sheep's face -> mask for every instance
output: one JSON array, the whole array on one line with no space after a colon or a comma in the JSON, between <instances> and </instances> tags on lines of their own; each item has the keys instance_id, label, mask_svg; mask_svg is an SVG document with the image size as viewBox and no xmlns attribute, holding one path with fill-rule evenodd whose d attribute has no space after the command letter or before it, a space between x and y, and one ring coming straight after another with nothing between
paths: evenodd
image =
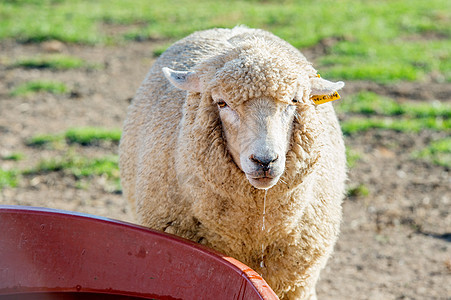
<instances>
[{"instance_id":1,"label":"sheep's face","mask_svg":"<svg viewBox=\"0 0 451 300\"><path fill-rule=\"evenodd\" d=\"M195 93L205 93L212 96L202 98L213 100L203 104L208 106L213 105L217 107L228 150L235 163L245 174L251 185L260 189L268 189L276 184L284 172L285 168L286 157L291 139L291 135L297 108L294 104L293 99L301 100L298 105L313 105L313 103L307 104L310 96L330 94L344 86L342 82L334 83L320 78L299 74L295 69L279 78L281 75L273 69L274 63L268 64L253 62L243 66L243 60L234 60L225 64L223 68L213 76L203 76L194 71L175 71L168 68L163 68L163 72L167 78L175 87ZM214 81L210 79L216 77Z\"/></svg>"},{"instance_id":2,"label":"sheep's face","mask_svg":"<svg viewBox=\"0 0 451 300\"><path fill-rule=\"evenodd\" d=\"M261 189L266 189L271 187L277 183L284 171L286 158L290 140L293 121L297 106L288 104L265 97L253 99L236 106L228 102L227 96L223 93L213 93L212 96L214 101L218 108L223 130L226 138L227 147L235 163L245 174L250 183L255 187Z\"/></svg>"}]
</instances>

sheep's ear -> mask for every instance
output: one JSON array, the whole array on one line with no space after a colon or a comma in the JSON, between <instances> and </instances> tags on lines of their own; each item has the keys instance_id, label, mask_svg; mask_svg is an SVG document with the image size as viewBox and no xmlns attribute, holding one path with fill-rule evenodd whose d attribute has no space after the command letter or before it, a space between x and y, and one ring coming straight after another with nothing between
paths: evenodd
<instances>
[{"instance_id":1,"label":"sheep's ear","mask_svg":"<svg viewBox=\"0 0 451 300\"><path fill-rule=\"evenodd\" d=\"M344 87L345 83L341 81L337 82L332 82L319 77L315 77L310 79L311 87L311 97L315 96L326 95L330 95L334 93Z\"/></svg>"},{"instance_id":2,"label":"sheep's ear","mask_svg":"<svg viewBox=\"0 0 451 300\"><path fill-rule=\"evenodd\" d=\"M165 76L171 83L171 84L180 89L195 92L200 92L200 88L199 79L198 75L192 71L176 71L166 67L165 66L162 70Z\"/></svg>"}]
</instances>

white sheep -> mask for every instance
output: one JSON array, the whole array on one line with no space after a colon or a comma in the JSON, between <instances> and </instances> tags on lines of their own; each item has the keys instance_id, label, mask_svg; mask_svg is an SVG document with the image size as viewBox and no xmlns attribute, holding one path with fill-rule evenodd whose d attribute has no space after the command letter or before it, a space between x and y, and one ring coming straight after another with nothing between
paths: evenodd
<instances>
[{"instance_id":1,"label":"white sheep","mask_svg":"<svg viewBox=\"0 0 451 300\"><path fill-rule=\"evenodd\" d=\"M123 192L133 205L139 221L143 225L177 235L206 245L243 262L261 274L281 299L316 299L315 285L338 237L346 169L345 150L341 131L331 103L315 105L311 99L312 95L328 95L343 87L343 82L334 83L318 77L316 71L299 51L283 40L263 30L237 27L233 29L216 29L197 32L172 45L153 65L129 108L120 146L120 164Z\"/></svg>"}]
</instances>

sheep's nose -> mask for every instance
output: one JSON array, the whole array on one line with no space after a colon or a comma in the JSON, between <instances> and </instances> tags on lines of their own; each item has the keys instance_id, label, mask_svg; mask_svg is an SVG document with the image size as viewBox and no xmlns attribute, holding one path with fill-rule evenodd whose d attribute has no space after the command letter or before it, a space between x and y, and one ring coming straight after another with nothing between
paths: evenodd
<instances>
[{"instance_id":1,"label":"sheep's nose","mask_svg":"<svg viewBox=\"0 0 451 300\"><path fill-rule=\"evenodd\" d=\"M256 156L252 154L249 158L251 161L255 163L260 165L263 171L269 171L270 167L270 164L278 160L278 155L261 157Z\"/></svg>"}]
</instances>

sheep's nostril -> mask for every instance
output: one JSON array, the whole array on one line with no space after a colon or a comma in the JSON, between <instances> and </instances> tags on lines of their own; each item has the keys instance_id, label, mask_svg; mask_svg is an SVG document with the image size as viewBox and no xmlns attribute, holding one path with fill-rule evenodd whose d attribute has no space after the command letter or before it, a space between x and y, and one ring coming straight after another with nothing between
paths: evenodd
<instances>
[{"instance_id":1,"label":"sheep's nostril","mask_svg":"<svg viewBox=\"0 0 451 300\"><path fill-rule=\"evenodd\" d=\"M251 161L255 163L260 165L262 167L263 171L268 171L270 168L270 164L278 160L278 155L273 156L259 157L256 156L252 154L249 158Z\"/></svg>"}]
</instances>

